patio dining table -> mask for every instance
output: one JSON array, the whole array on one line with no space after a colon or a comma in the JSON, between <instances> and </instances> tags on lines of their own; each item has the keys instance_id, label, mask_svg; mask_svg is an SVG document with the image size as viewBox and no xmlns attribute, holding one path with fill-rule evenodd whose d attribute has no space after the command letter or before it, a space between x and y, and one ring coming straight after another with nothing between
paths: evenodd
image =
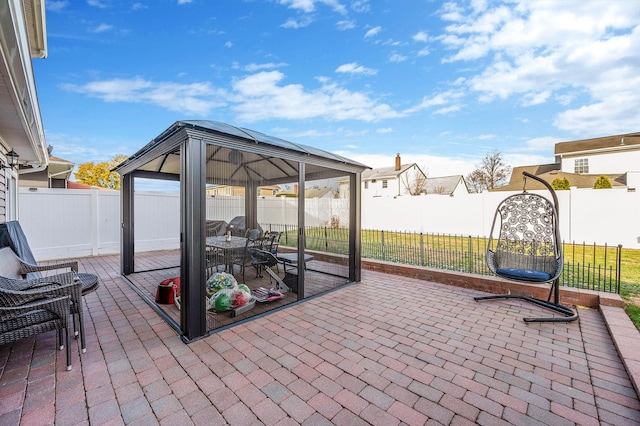
<instances>
[{"instance_id":1,"label":"patio dining table","mask_svg":"<svg viewBox=\"0 0 640 426\"><path fill-rule=\"evenodd\" d=\"M238 250L243 250L246 246L247 238L243 237L231 236L231 238L228 242L225 235L221 236L214 236L206 237L206 241L205 243L207 247L221 252L223 257L226 270L233 274L233 266L231 262L231 252Z\"/></svg>"}]
</instances>

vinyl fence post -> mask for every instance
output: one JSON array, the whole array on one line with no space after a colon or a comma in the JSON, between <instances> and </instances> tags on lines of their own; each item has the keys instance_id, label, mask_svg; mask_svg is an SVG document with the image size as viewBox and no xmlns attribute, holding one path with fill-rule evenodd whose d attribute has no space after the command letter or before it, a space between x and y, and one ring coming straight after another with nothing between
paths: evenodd
<instances>
[{"instance_id":1,"label":"vinyl fence post","mask_svg":"<svg viewBox=\"0 0 640 426\"><path fill-rule=\"evenodd\" d=\"M617 256L616 263L616 293L620 295L621 279L621 266L622 246L623 248L622 243L617 246L616 258Z\"/></svg>"},{"instance_id":2,"label":"vinyl fence post","mask_svg":"<svg viewBox=\"0 0 640 426\"><path fill-rule=\"evenodd\" d=\"M91 248L92 256L100 255L99 250L99 235L98 228L100 223L99 210L99 203L98 196L99 198L98 190L95 186L90 189L90 195L91 199L90 203L91 207L90 216L91 238Z\"/></svg>"},{"instance_id":3,"label":"vinyl fence post","mask_svg":"<svg viewBox=\"0 0 640 426\"><path fill-rule=\"evenodd\" d=\"M472 273L474 272L473 267L473 251L472 238L470 234L468 237L468 259L467 272Z\"/></svg>"}]
</instances>

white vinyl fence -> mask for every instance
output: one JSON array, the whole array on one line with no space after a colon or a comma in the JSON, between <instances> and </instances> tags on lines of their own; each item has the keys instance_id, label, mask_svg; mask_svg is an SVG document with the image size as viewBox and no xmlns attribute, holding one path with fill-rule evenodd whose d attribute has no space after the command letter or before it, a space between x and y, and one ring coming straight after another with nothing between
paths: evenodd
<instances>
[{"instance_id":1,"label":"white vinyl fence","mask_svg":"<svg viewBox=\"0 0 640 426\"><path fill-rule=\"evenodd\" d=\"M22 187L19 192L19 220L37 260L46 260L120 253L120 192L93 189L89 190L39 189L32 191ZM457 197L439 195L367 198L362 199L362 229L484 236L489 234L496 206L513 192L493 192ZM627 248L640 248L640 191L573 189L557 192L560 208L561 236L567 242L591 243L614 245L621 244ZM135 251L174 249L179 247L179 221L180 203L178 193L139 192L135 193ZM343 199L306 199L305 204L305 220L307 226L348 226L348 201ZM267 198L258 199L258 216L260 223L269 225L295 225L297 221L297 198ZM244 197L224 197L223 203L207 199L207 218L229 221L236 216L244 214Z\"/></svg>"}]
</instances>

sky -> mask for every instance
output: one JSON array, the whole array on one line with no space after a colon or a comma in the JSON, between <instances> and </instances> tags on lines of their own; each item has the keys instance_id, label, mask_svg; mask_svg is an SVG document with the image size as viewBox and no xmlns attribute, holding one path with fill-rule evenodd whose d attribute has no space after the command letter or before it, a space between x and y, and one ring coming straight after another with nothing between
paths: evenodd
<instances>
[{"instance_id":1,"label":"sky","mask_svg":"<svg viewBox=\"0 0 640 426\"><path fill-rule=\"evenodd\" d=\"M554 143L640 131L640 0L472 0L468 1L386 0L46 0L48 58L32 60L47 144L54 147L52 155L78 163L106 161L120 154L131 155L178 120L212 120L243 127L338 154L372 167L393 166L398 152L403 164L416 163L431 177L470 174L490 152L499 151L508 166L554 163Z\"/></svg>"}]
</instances>

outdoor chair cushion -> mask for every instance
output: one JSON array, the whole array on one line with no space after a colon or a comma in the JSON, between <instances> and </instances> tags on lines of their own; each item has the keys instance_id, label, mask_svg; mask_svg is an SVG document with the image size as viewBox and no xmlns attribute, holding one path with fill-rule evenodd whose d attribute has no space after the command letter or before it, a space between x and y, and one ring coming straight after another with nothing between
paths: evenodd
<instances>
[{"instance_id":1,"label":"outdoor chair cushion","mask_svg":"<svg viewBox=\"0 0 640 426\"><path fill-rule=\"evenodd\" d=\"M528 270L524 269L508 268L496 268L496 274L503 277L508 278L519 280L523 280L535 282L548 282L553 277L549 273L542 271Z\"/></svg>"}]
</instances>

